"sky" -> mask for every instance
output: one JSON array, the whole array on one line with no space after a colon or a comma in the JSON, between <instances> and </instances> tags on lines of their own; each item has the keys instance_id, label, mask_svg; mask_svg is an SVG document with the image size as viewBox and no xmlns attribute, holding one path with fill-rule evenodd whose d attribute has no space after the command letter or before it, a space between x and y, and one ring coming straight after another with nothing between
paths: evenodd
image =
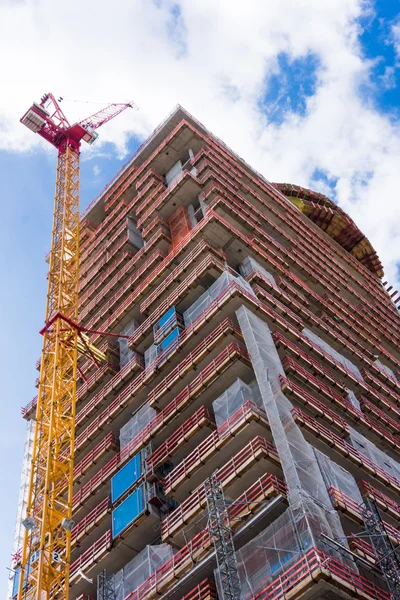
<instances>
[{"instance_id":1,"label":"sky","mask_svg":"<svg viewBox=\"0 0 400 600\"><path fill-rule=\"evenodd\" d=\"M294 0L233 2L229 0L114 0L112 4L103 0L56 2L49 0L0 0L0 182L1 198L0 235L1 404L0 435L0 474L4 492L0 496L0 597L7 584L25 426L19 410L35 395L35 363L41 348L40 330L44 317L47 266L44 259L49 248L56 161L56 152L18 122L31 103L50 91L64 98L62 106L71 121L90 115L106 103L134 100L140 109L136 112L128 110L102 128L96 145L82 152L81 203L82 211L161 120L165 118L178 102L269 180L299 184L327 194L349 213L376 248L385 268L385 279L400 286L400 198L400 2L379 0Z\"/></svg>"}]
</instances>

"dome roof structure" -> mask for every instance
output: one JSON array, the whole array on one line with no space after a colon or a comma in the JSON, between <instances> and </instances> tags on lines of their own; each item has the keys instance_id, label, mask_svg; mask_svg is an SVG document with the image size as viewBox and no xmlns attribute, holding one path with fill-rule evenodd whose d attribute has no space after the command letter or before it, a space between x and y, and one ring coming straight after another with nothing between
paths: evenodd
<instances>
[{"instance_id":1,"label":"dome roof structure","mask_svg":"<svg viewBox=\"0 0 400 600\"><path fill-rule=\"evenodd\" d=\"M383 277L383 267L377 254L369 240L360 230L352 219L336 204L325 195L300 186L284 183L274 183L275 187L281 191L286 197L298 207L301 212L305 215L374 274L379 277Z\"/></svg>"}]
</instances>

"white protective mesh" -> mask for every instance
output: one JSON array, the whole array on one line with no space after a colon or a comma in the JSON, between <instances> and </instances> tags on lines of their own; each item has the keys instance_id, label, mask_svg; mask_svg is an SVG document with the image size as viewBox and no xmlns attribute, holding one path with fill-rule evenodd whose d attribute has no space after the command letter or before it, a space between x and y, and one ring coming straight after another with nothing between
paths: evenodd
<instances>
[{"instance_id":1,"label":"white protective mesh","mask_svg":"<svg viewBox=\"0 0 400 600\"><path fill-rule=\"evenodd\" d=\"M324 531L323 524L325 520L323 509L313 502L306 502L305 506L307 513L290 508L236 553L242 592L243 600L249 600L266 588L272 581L295 563L309 550L314 547L327 551L320 541L321 532L329 533L329 528Z\"/></svg>"},{"instance_id":2,"label":"white protective mesh","mask_svg":"<svg viewBox=\"0 0 400 600\"><path fill-rule=\"evenodd\" d=\"M228 389L213 402L213 409L217 428L223 423L242 405L248 400L252 400L260 406L262 407L262 402L257 383L256 380L249 385L245 384L239 377Z\"/></svg>"},{"instance_id":3,"label":"white protective mesh","mask_svg":"<svg viewBox=\"0 0 400 600\"><path fill-rule=\"evenodd\" d=\"M26 511L28 499L30 473L36 421L32 419L27 424L23 458L20 481L20 486L14 535L12 557L17 556L22 547L24 538L24 529L22 522L26 516ZM10 571L8 591L8 598L12 598L13 578L13 573ZM14 569L16 563L12 559L11 568Z\"/></svg>"},{"instance_id":4,"label":"white protective mesh","mask_svg":"<svg viewBox=\"0 0 400 600\"><path fill-rule=\"evenodd\" d=\"M249 283L242 278L244 277L233 275L230 271L225 271L187 310L183 314L185 326L190 325L223 291L230 283L234 282L243 288L253 296L255 295Z\"/></svg>"},{"instance_id":5,"label":"white protective mesh","mask_svg":"<svg viewBox=\"0 0 400 600\"><path fill-rule=\"evenodd\" d=\"M120 366L121 370L134 356L134 351L130 350L128 346L128 339L120 337L122 338L118 338L119 349L120 357ZM120 333L122 335L131 336L134 332L137 327L137 322L134 320L126 326Z\"/></svg>"},{"instance_id":6,"label":"white protective mesh","mask_svg":"<svg viewBox=\"0 0 400 600\"><path fill-rule=\"evenodd\" d=\"M147 348L144 353L144 360L146 370L152 363L153 363L157 356L157 345L153 344Z\"/></svg>"},{"instance_id":7,"label":"white protective mesh","mask_svg":"<svg viewBox=\"0 0 400 600\"><path fill-rule=\"evenodd\" d=\"M120 430L120 447L121 449L128 444L131 440L135 438L138 433L148 424L157 413L152 407L145 403L131 418Z\"/></svg>"},{"instance_id":8,"label":"white protective mesh","mask_svg":"<svg viewBox=\"0 0 400 600\"><path fill-rule=\"evenodd\" d=\"M263 267L253 258L248 255L239 266L239 271L242 276L246 277L254 270L258 271L273 283L273 285L276 285L275 279L273 275Z\"/></svg>"},{"instance_id":9,"label":"white protective mesh","mask_svg":"<svg viewBox=\"0 0 400 600\"><path fill-rule=\"evenodd\" d=\"M305 439L302 432L295 422L291 413L292 405L280 389L279 375L285 374L268 325L242 305L236 313L251 360L261 394L264 409L267 414L274 443L278 452L288 490L288 500L292 510L299 513L299 519L308 519L308 514L319 513L318 522L321 530L334 539L343 538L344 534L339 516L333 508L313 448Z\"/></svg>"},{"instance_id":10,"label":"white protective mesh","mask_svg":"<svg viewBox=\"0 0 400 600\"><path fill-rule=\"evenodd\" d=\"M389 367L384 364L378 359L376 360L375 361L376 366L377 365L379 369L388 375L393 381L397 382L397 379L395 373Z\"/></svg>"},{"instance_id":11,"label":"white protective mesh","mask_svg":"<svg viewBox=\"0 0 400 600\"><path fill-rule=\"evenodd\" d=\"M173 548L167 544L159 544L161 545L148 546L114 575L114 600L122 600L135 589L162 565L173 556Z\"/></svg>"},{"instance_id":12,"label":"white protective mesh","mask_svg":"<svg viewBox=\"0 0 400 600\"><path fill-rule=\"evenodd\" d=\"M350 390L348 393L347 398L356 409L361 410L360 402L359 401L355 395L353 391Z\"/></svg>"},{"instance_id":13,"label":"white protective mesh","mask_svg":"<svg viewBox=\"0 0 400 600\"><path fill-rule=\"evenodd\" d=\"M350 431L350 440L352 445L362 454L366 456L389 474L395 477L400 481L400 463L393 459L358 432L351 427L349 427Z\"/></svg>"},{"instance_id":14,"label":"white protective mesh","mask_svg":"<svg viewBox=\"0 0 400 600\"><path fill-rule=\"evenodd\" d=\"M328 490L332 486L344 494L345 494L360 504L362 504L363 500L356 481L353 475L332 460L327 456L316 449L314 451L324 480Z\"/></svg>"},{"instance_id":15,"label":"white protective mesh","mask_svg":"<svg viewBox=\"0 0 400 600\"><path fill-rule=\"evenodd\" d=\"M330 345L317 335L305 327L302 332L308 338L319 346L326 352L352 372L360 379L362 380L363 378L361 373L357 366L355 365L348 359L334 349Z\"/></svg>"}]
</instances>

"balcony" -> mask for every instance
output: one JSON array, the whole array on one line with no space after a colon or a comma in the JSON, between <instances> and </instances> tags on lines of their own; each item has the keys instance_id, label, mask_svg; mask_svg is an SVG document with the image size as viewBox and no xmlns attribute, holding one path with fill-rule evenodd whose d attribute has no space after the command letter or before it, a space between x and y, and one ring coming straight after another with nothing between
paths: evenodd
<instances>
[{"instance_id":1,"label":"balcony","mask_svg":"<svg viewBox=\"0 0 400 600\"><path fill-rule=\"evenodd\" d=\"M188 543L174 554L172 558L165 563L137 588L128 595L124 600L149 600L161 594L171 586L171 582L179 580L187 573L192 570L194 565L213 554L214 548L208 529L203 529ZM244 528L252 516L262 512L263 504L268 504L268 498L271 498L271 481L268 473L253 484L229 506L228 511L233 531ZM278 507L281 496L279 488L275 493Z\"/></svg>"},{"instance_id":2,"label":"balcony","mask_svg":"<svg viewBox=\"0 0 400 600\"><path fill-rule=\"evenodd\" d=\"M102 459L108 456L110 451L118 452L119 448L119 438L115 436L112 432L109 432L91 451L87 453L81 461L75 463L74 470L74 484L80 483L83 478L90 470L94 465L98 468L102 468Z\"/></svg>"},{"instance_id":3,"label":"balcony","mask_svg":"<svg viewBox=\"0 0 400 600\"><path fill-rule=\"evenodd\" d=\"M262 437L256 436L231 459L217 470L217 476L223 487L226 496L232 498L240 494L240 490L249 486L251 481L268 473L271 469L280 474L280 462L274 446ZM181 547L202 528L207 520L206 508L207 504L204 485L202 482L183 502L162 521L162 538L164 542L171 543L175 546ZM286 488L284 483L277 478L275 474L269 473L271 484L276 492L279 488L281 496L286 499Z\"/></svg>"},{"instance_id":4,"label":"balcony","mask_svg":"<svg viewBox=\"0 0 400 600\"><path fill-rule=\"evenodd\" d=\"M213 580L208 579L204 579L192 590L185 595L181 600L217 600L217 594L215 584Z\"/></svg>"},{"instance_id":5,"label":"balcony","mask_svg":"<svg viewBox=\"0 0 400 600\"><path fill-rule=\"evenodd\" d=\"M103 522L111 511L111 505L109 495L99 503L83 518L73 527L71 534L71 548L73 549L77 546L79 546L83 539L88 537L94 530L97 530L98 526ZM96 537L101 537L98 533Z\"/></svg>"},{"instance_id":6,"label":"balcony","mask_svg":"<svg viewBox=\"0 0 400 600\"><path fill-rule=\"evenodd\" d=\"M139 407L144 402L147 392L150 403L156 401L158 396L163 395L165 400L171 399L172 384L176 385L173 392L181 391L193 377L193 367L202 368L204 361L212 362L218 352L218 345L222 342L229 344L230 340L238 335L236 331L237 327L232 324L228 318L221 323L190 352L191 348L197 340L196 329L192 328L186 328L184 337L173 349L159 356L157 365L152 365L136 377L82 432L76 439L75 447L80 448L90 440L94 440L100 430L114 418L121 415L121 409L129 404L133 397L135 401L135 407ZM106 399L108 393L104 393L91 399L77 415L77 422L89 418ZM171 357L182 349L187 350L187 356L176 368L171 370ZM147 385L151 382L154 387L149 394ZM161 369L165 362L166 367L163 373ZM161 383L157 383L161 378Z\"/></svg>"},{"instance_id":7,"label":"balcony","mask_svg":"<svg viewBox=\"0 0 400 600\"><path fill-rule=\"evenodd\" d=\"M339 510L356 522L364 527L364 523L360 506L354 499L333 486L329 486L328 491L333 507L337 510ZM400 543L400 532L388 523L383 521L384 526L388 535L390 538L392 543L396 546Z\"/></svg>"},{"instance_id":8,"label":"balcony","mask_svg":"<svg viewBox=\"0 0 400 600\"><path fill-rule=\"evenodd\" d=\"M199 409L180 426L161 444L155 449L151 453L146 459L146 467L149 472L155 471L160 465L166 462L173 457L174 461L178 462L183 458L183 454L189 453L209 435L216 427L213 415L202 405Z\"/></svg>"},{"instance_id":9,"label":"balcony","mask_svg":"<svg viewBox=\"0 0 400 600\"><path fill-rule=\"evenodd\" d=\"M361 600L390 600L389 593L351 569L320 550L314 548L301 557L296 563L280 575L261 592L257 596L257 600L282 600L302 598L302 600L310 600L314 598L325 600L344 597L350 599L357 598Z\"/></svg>"},{"instance_id":10,"label":"balcony","mask_svg":"<svg viewBox=\"0 0 400 600\"><path fill-rule=\"evenodd\" d=\"M253 376L252 371L248 365L249 360L246 354L233 342L218 354L216 358L201 371L198 376L194 379L158 413L142 431L96 472L96 474L74 494L73 500L74 516L82 506L89 507L98 500L98 492L125 463L156 436L161 443L178 427L177 421L181 422L188 410L196 410L200 402L205 403L210 407L212 401L238 377L248 381ZM90 451L82 461L82 467L90 460ZM223 382L219 376L224 373ZM103 445L103 439L98 446ZM111 431L108 436L112 435Z\"/></svg>"},{"instance_id":11,"label":"balcony","mask_svg":"<svg viewBox=\"0 0 400 600\"><path fill-rule=\"evenodd\" d=\"M187 206L193 202L201 191L202 187L200 183L194 175L188 170L184 170L179 177L176 178L171 186L164 190L161 194L157 193L149 206L149 198L146 198L137 208L137 213L140 217L137 223L138 228L144 228L150 221L154 214L161 216L164 220L168 220L176 209L178 207L183 205Z\"/></svg>"},{"instance_id":12,"label":"balcony","mask_svg":"<svg viewBox=\"0 0 400 600\"><path fill-rule=\"evenodd\" d=\"M359 485L361 493L363 497L368 497L374 500L380 509L382 511L395 520L395 521L400 522L400 504L396 502L380 491L367 482L362 480Z\"/></svg>"},{"instance_id":13,"label":"balcony","mask_svg":"<svg viewBox=\"0 0 400 600\"><path fill-rule=\"evenodd\" d=\"M164 479L164 489L166 494L177 500L181 501L211 473L216 469L219 464L223 464L232 453L236 452L238 448L243 446L256 435L265 435L269 429L268 421L264 411L249 400L233 413L217 430L212 433L177 465Z\"/></svg>"},{"instance_id":14,"label":"balcony","mask_svg":"<svg viewBox=\"0 0 400 600\"><path fill-rule=\"evenodd\" d=\"M312 436L312 444L317 447L322 446L321 450L326 453L327 451L327 446L336 452L335 460L341 464L345 458L343 467L354 472L357 479L360 477L360 467L365 474L372 478L374 482L382 486L384 490L389 490L399 495L400 490L400 480L385 471L367 457L359 452L349 443L335 434L335 433L299 409L295 408L291 411L294 419L299 426Z\"/></svg>"},{"instance_id":15,"label":"balcony","mask_svg":"<svg viewBox=\"0 0 400 600\"><path fill-rule=\"evenodd\" d=\"M156 266L165 259L165 255L159 248L138 268L136 268L136 261L134 257L129 261L112 277L112 270L108 270L97 279L95 284L89 288L84 296L80 298L80 320L86 319L96 309L103 305L111 293L118 289L118 293L121 293L121 288L137 285L139 281L142 277L147 275L152 266Z\"/></svg>"}]
</instances>

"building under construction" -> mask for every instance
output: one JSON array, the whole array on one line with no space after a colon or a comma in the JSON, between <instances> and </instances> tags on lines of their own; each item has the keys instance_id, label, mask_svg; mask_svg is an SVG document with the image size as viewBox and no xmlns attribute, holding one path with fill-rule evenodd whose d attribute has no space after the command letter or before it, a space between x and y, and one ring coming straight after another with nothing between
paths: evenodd
<instances>
[{"instance_id":1,"label":"building under construction","mask_svg":"<svg viewBox=\"0 0 400 600\"><path fill-rule=\"evenodd\" d=\"M397 548L400 542L400 321L396 305L398 298L382 282L383 268L373 247L349 216L324 195L293 185L268 182L179 106L155 131L81 218L80 323L90 330L119 334L114 337L91 333L90 340L108 359L104 364L80 357L77 395L70 598L82 600L240 600L320 599L353 598L368 600L399 598L400 570ZM22 410L28 429L9 597L17 597L22 529L36 402L35 398Z\"/></svg>"}]
</instances>

